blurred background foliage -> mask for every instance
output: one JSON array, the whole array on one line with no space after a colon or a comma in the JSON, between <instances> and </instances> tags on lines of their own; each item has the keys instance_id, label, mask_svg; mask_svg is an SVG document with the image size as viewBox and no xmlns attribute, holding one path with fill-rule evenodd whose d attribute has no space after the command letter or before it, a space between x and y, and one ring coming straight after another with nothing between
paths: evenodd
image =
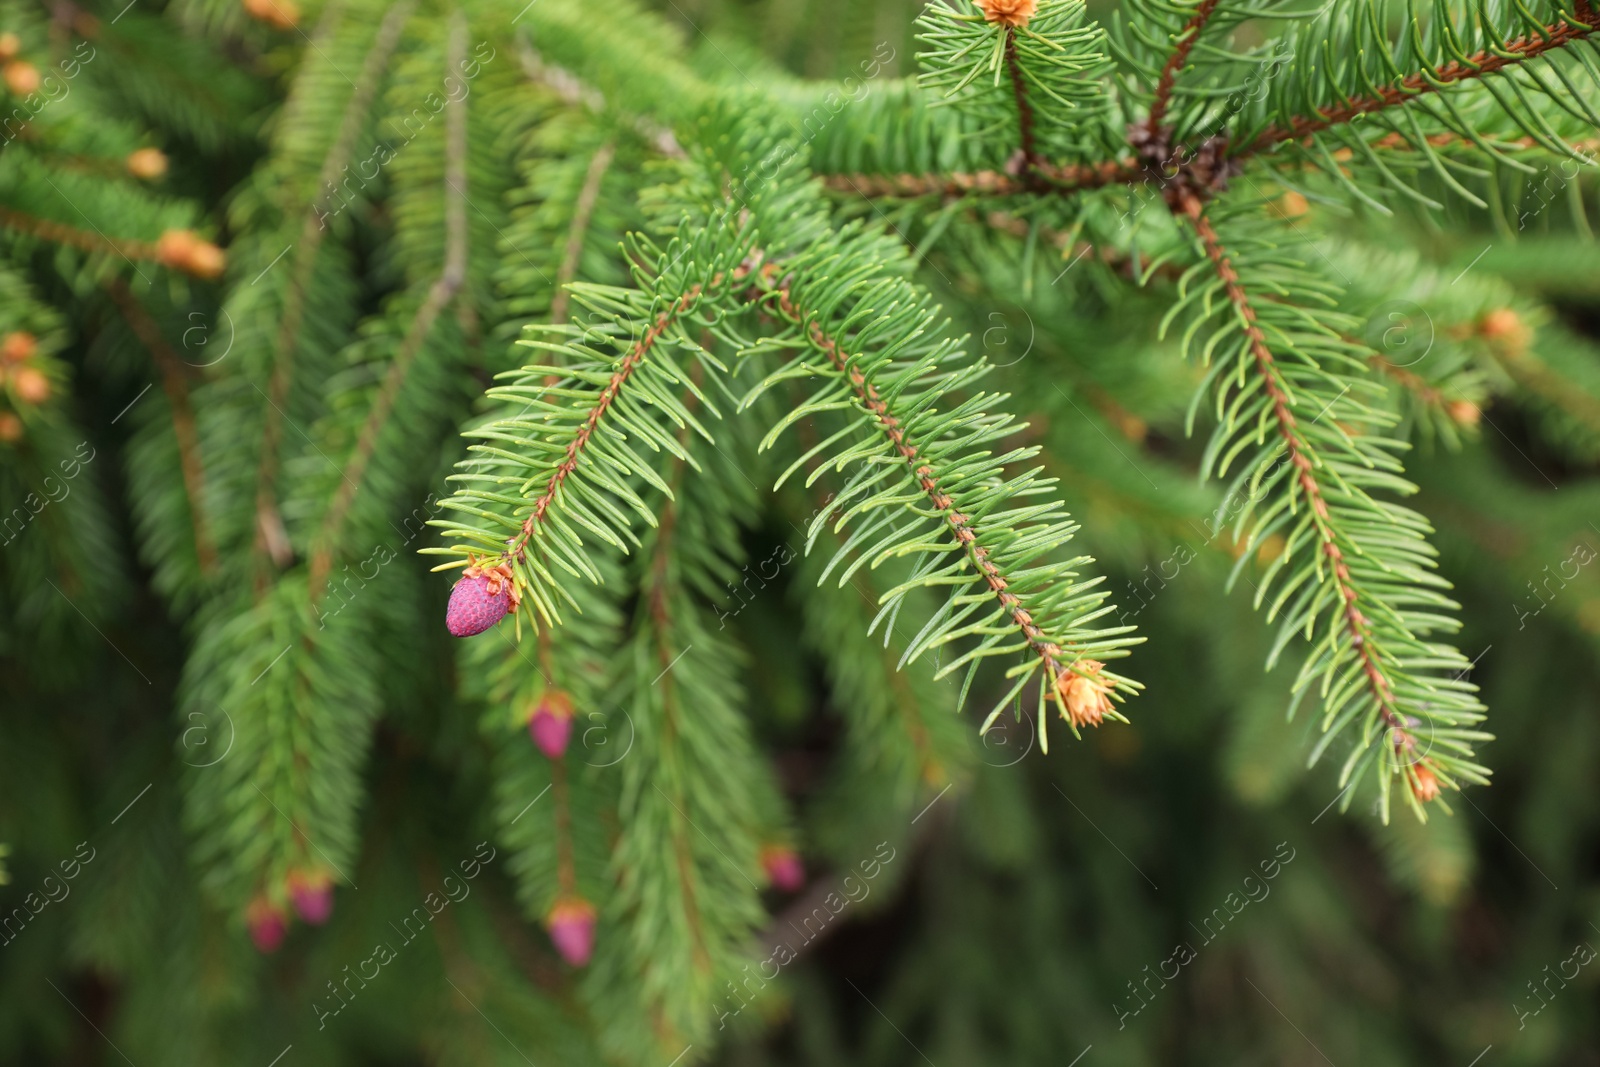
<instances>
[{"instance_id":1,"label":"blurred background foliage","mask_svg":"<svg viewBox=\"0 0 1600 1067\"><path fill-rule=\"evenodd\" d=\"M1028 725L1003 725L971 748L960 785L889 834L899 849L872 886L750 1009L726 1016L721 1046L685 1058L734 1065L1082 1064L1600 1064L1600 966L1573 966L1600 937L1600 570L1571 563L1600 542L1600 258L1586 221L1600 204L1589 173L1546 206L1529 181L1506 175L1492 209L1332 216L1302 196L1285 209L1349 273L1380 350L1402 366L1459 358L1483 378L1479 414L1465 419L1418 404L1419 444L1407 461L1466 619L1461 641L1491 711L1493 786L1454 799L1455 816L1381 823L1365 801L1341 816L1332 768L1303 769L1316 717L1286 718L1292 665L1262 673L1270 638L1242 588L1225 594L1231 542L1206 526L1218 495L1195 481L1199 443L1183 435L1183 413L1199 377L1153 331L1164 304L1064 245L1031 249L1024 285L1013 285L1020 237L954 206L894 208L890 219L920 252L920 276L1004 372L1124 610L1146 636L1136 672L1147 687L1132 727L1102 730L1040 756ZM181 832L177 764L195 758L173 705L187 638L162 601L183 586L135 549L137 468L87 461L82 492L40 518L61 522L0 550L7 615L0 638L0 821L7 913L86 840L94 851L70 889L0 950L0 1060L13 1063L257 1063L308 1064L513 1063L590 1062L583 1031L608 1021L577 1019L537 932L518 922L514 882L498 865L332 1034L318 1034L306 1003L479 841L495 835L480 815L491 778L471 707L452 706L444 646L424 648L369 756L359 868L329 927L264 960L202 899ZM234 7L177 0L163 13L142 3L104 44L128 50L85 66L83 87L128 121L153 128L174 165L169 191L217 219L249 209L236 192L261 158L299 42L275 39ZM726 82L784 71L799 79L853 79L875 57L885 78L912 72L914 0L661 0L648 5L681 30L701 77ZM764 668L750 683L755 727L801 817L815 886L830 887L880 839L829 787L842 720L815 658L794 652L794 600L773 595L740 613L739 637ZM101 300L98 320L29 324L73 386L75 413L96 456L149 447L151 411L121 419L140 387L127 328ZM551 158L589 159L582 130L550 123L528 134ZM602 197L595 229L612 242L642 218ZM805 899L773 901L775 933L810 913ZM29 247L32 280L60 277L44 244ZM71 9L4 3L0 12L38 22ZM782 531L747 531L749 558L766 558ZM361 250L381 272L408 269L377 245ZM8 466L0 492L8 507L28 490ZM440 973L472 973L473 987L453 992ZM189 225L175 199L151 207ZM841 197L841 213L877 211ZM140 33L162 42L140 57ZM163 18L193 31L175 40Z\"/></svg>"}]
</instances>

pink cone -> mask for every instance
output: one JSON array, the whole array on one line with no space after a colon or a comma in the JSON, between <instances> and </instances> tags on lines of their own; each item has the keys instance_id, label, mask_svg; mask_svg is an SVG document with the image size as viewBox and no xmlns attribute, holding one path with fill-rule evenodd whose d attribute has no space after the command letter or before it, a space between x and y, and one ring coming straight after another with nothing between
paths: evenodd
<instances>
[{"instance_id":1,"label":"pink cone","mask_svg":"<svg viewBox=\"0 0 1600 1067\"><path fill-rule=\"evenodd\" d=\"M572 730L573 714L571 699L563 691L551 689L542 695L528 723L530 735L542 752L551 760L559 760L566 750Z\"/></svg>"},{"instance_id":2,"label":"pink cone","mask_svg":"<svg viewBox=\"0 0 1600 1067\"><path fill-rule=\"evenodd\" d=\"M786 846L770 845L761 850L761 862L768 879L773 886L783 892L794 893L805 885L805 871L800 857L796 851Z\"/></svg>"},{"instance_id":3,"label":"pink cone","mask_svg":"<svg viewBox=\"0 0 1600 1067\"><path fill-rule=\"evenodd\" d=\"M552 941L561 956L570 964L578 967L585 966L591 957L595 938L596 912L593 906L581 898L571 897L557 902L547 916L546 925Z\"/></svg>"},{"instance_id":4,"label":"pink cone","mask_svg":"<svg viewBox=\"0 0 1600 1067\"><path fill-rule=\"evenodd\" d=\"M250 937L256 948L263 953L273 953L281 944L287 932L288 918L281 908L264 898L257 898L246 909L246 922Z\"/></svg>"},{"instance_id":5,"label":"pink cone","mask_svg":"<svg viewBox=\"0 0 1600 1067\"><path fill-rule=\"evenodd\" d=\"M333 906L333 880L325 873L317 871L291 871L287 880L288 888L294 909L300 918L311 925L322 925L330 917Z\"/></svg>"},{"instance_id":6,"label":"pink cone","mask_svg":"<svg viewBox=\"0 0 1600 1067\"><path fill-rule=\"evenodd\" d=\"M447 607L447 627L454 637L469 637L484 632L502 619L512 608L511 584L490 573L473 573L469 572L454 585Z\"/></svg>"}]
</instances>

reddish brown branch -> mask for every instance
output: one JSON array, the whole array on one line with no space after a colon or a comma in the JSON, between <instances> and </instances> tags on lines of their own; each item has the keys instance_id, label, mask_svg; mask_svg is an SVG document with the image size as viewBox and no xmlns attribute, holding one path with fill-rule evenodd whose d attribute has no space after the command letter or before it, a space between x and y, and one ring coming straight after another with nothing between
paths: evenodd
<instances>
[{"instance_id":1,"label":"reddish brown branch","mask_svg":"<svg viewBox=\"0 0 1600 1067\"><path fill-rule=\"evenodd\" d=\"M1271 125L1233 156L1240 158L1260 152L1287 141L1299 141L1325 129L1352 121L1359 115L1374 113L1403 103L1415 97L1439 91L1442 86L1478 78L1519 64L1582 39L1600 29L1600 15L1587 2L1577 6L1577 24L1565 21L1545 27L1541 35L1520 37L1492 51L1481 51L1469 57L1466 62L1455 60L1431 72L1431 78L1420 74L1408 75L1395 84L1378 90L1376 94L1353 97L1339 107L1317 111L1311 116L1296 117L1288 127Z\"/></svg>"},{"instance_id":2,"label":"reddish brown branch","mask_svg":"<svg viewBox=\"0 0 1600 1067\"><path fill-rule=\"evenodd\" d=\"M1177 76L1185 65L1192 49L1219 0L1202 0L1195 12L1180 32L1178 42L1161 71L1145 129L1151 137L1156 137L1161 131Z\"/></svg>"},{"instance_id":3,"label":"reddish brown branch","mask_svg":"<svg viewBox=\"0 0 1600 1067\"><path fill-rule=\"evenodd\" d=\"M520 532L512 543L508 555L514 557L520 556L533 532L543 520L563 482L577 467L582 453L609 409L628 381L641 364L655 343L701 296L703 289L699 284L693 286L668 308L659 313L653 323L632 346L598 396L582 426L567 446L564 457L549 477L544 490L535 503L532 512L522 525Z\"/></svg>"},{"instance_id":4,"label":"reddish brown branch","mask_svg":"<svg viewBox=\"0 0 1600 1067\"><path fill-rule=\"evenodd\" d=\"M122 279L113 277L105 283L105 288L127 323L151 356L160 374L163 391L167 395L179 457L180 468L188 499L198 564L203 574L211 571L217 560L202 509L204 476L195 418L181 359L168 343L159 326Z\"/></svg>"},{"instance_id":5,"label":"reddish brown branch","mask_svg":"<svg viewBox=\"0 0 1600 1067\"><path fill-rule=\"evenodd\" d=\"M1007 25L1004 30L1005 38L1003 59L1009 74L1016 106L1018 111L1021 166L1023 175L1030 177L1039 160L1034 129L1035 118L1016 48L1016 27Z\"/></svg>"},{"instance_id":6,"label":"reddish brown branch","mask_svg":"<svg viewBox=\"0 0 1600 1067\"><path fill-rule=\"evenodd\" d=\"M1315 466L1305 449L1289 399L1281 383L1281 374L1257 320L1255 309L1197 196L1187 192L1180 196L1177 209L1193 225L1233 307L1239 317L1266 394L1272 405L1272 416L1304 497L1341 601L1345 628L1360 659L1368 684L1384 720L1391 727L1402 728L1406 722L1395 708L1392 687L1372 648L1370 626L1359 606L1359 600L1330 521L1327 504L1313 471Z\"/></svg>"}]
</instances>

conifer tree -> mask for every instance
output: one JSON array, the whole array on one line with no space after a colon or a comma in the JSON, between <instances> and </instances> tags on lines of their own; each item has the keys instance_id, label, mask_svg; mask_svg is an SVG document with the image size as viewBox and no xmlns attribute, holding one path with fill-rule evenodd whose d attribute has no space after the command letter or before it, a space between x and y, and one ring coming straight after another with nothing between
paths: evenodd
<instances>
[{"instance_id":1,"label":"conifer tree","mask_svg":"<svg viewBox=\"0 0 1600 1067\"><path fill-rule=\"evenodd\" d=\"M1594 708L1600 436L1599 260L1589 230L1600 93L1600 15L1590 1L1180 0L981 0L875 5L452 0L188 0L128 6L0 2L0 575L2 900L0 1050L36 1062L528 1062L1067 1062L1086 1044L1121 1062L1239 1061L1254 1017L1343 1060L1572 1055L1595 1035L1592 989L1539 984L1593 909ZM1446 908L1500 938L1453 971ZM1395 1023L1395 975L1444 990ZM1527 1008L1469 1029L1478 999L1507 990ZM1374 893L1417 916L1422 934L1362 914ZM1588 909L1538 896L1559 881L1589 894ZM1472 871L1512 862L1507 884L1476 888ZM1498 807L1507 775L1529 807Z\"/></svg>"}]
</instances>

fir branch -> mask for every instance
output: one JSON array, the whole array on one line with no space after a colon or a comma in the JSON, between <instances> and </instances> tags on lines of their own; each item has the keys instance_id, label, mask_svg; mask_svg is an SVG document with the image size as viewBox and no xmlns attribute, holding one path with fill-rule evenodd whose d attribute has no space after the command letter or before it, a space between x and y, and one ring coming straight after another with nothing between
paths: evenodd
<instances>
[{"instance_id":1,"label":"fir branch","mask_svg":"<svg viewBox=\"0 0 1600 1067\"><path fill-rule=\"evenodd\" d=\"M89 252L112 251L129 260L159 261L156 244L137 240L111 238L98 231L93 234L53 220L36 218L0 205L0 225L24 234Z\"/></svg>"},{"instance_id":2,"label":"fir branch","mask_svg":"<svg viewBox=\"0 0 1600 1067\"><path fill-rule=\"evenodd\" d=\"M1256 605L1270 601L1268 619L1283 615L1269 665L1297 632L1315 644L1296 681L1297 692L1318 679L1323 700L1323 737L1312 752L1313 763L1346 727L1359 723L1359 740L1345 763L1340 783L1372 769L1380 785L1380 811L1388 818L1391 786L1397 779L1407 785L1406 800L1419 816L1444 786L1487 782L1487 771L1472 760L1472 743L1489 737L1474 728L1483 712L1464 676L1470 665L1456 648L1424 640L1430 633L1458 628L1434 565L1426 520L1413 511L1375 499L1372 489L1414 493L1392 454L1404 444L1370 431L1392 424L1393 418L1370 404L1380 387L1364 375L1367 353L1345 338L1354 321L1329 309L1252 296L1244 277L1247 268L1261 290L1331 305L1328 286L1282 255L1270 238L1249 236L1246 226L1265 227L1257 201L1233 209L1242 253L1228 248L1198 194L1179 189L1172 208L1194 229L1204 259L1188 273L1169 319L1199 300L1207 318L1218 295L1229 315L1201 349L1216 396L1217 429L1205 453L1204 472L1220 474L1240 461L1225 507L1236 510L1235 531L1249 530L1236 578L1253 548L1281 532L1284 544L1257 587ZM1216 279L1194 293L1186 284L1206 272ZM1302 422L1300 412L1319 405L1316 417Z\"/></svg>"},{"instance_id":3,"label":"fir branch","mask_svg":"<svg viewBox=\"0 0 1600 1067\"><path fill-rule=\"evenodd\" d=\"M1600 401L1586 389L1556 371L1522 345L1489 343L1486 347L1494 361L1522 388L1568 414L1593 431L1600 432Z\"/></svg>"},{"instance_id":4,"label":"fir branch","mask_svg":"<svg viewBox=\"0 0 1600 1067\"><path fill-rule=\"evenodd\" d=\"M1281 374L1258 321L1256 311L1198 198L1190 192L1180 195L1178 210L1193 226L1239 320L1254 359L1263 391L1269 399L1272 421L1294 471L1293 475L1312 514L1320 552L1325 556L1342 609L1343 622L1380 715L1391 728L1402 729L1406 722L1394 705L1394 687L1374 649L1373 636L1330 519L1328 507L1307 444L1302 436Z\"/></svg>"},{"instance_id":5,"label":"fir branch","mask_svg":"<svg viewBox=\"0 0 1600 1067\"><path fill-rule=\"evenodd\" d=\"M1178 35L1177 44L1162 68L1155 90L1154 97L1146 123L1146 132L1153 139L1160 135L1177 78L1216 7L1219 0L1201 0L1195 11Z\"/></svg>"},{"instance_id":6,"label":"fir branch","mask_svg":"<svg viewBox=\"0 0 1600 1067\"><path fill-rule=\"evenodd\" d=\"M256 550L270 557L279 568L292 563L292 554L279 512L274 486L280 465L279 446L284 410L294 374L296 346L299 340L306 299L317 264L317 254L327 229L325 219L329 193L350 161L366 123L389 62L399 44L404 27L415 6L415 0L403 0L388 9L363 62L336 134L319 171L316 204L307 211L295 249L295 260L274 346L263 417L261 454L256 477ZM324 12L324 19L334 19L335 7Z\"/></svg>"},{"instance_id":7,"label":"fir branch","mask_svg":"<svg viewBox=\"0 0 1600 1067\"><path fill-rule=\"evenodd\" d=\"M1041 189L1032 184L997 171L987 171L926 174L824 174L823 184L832 191L853 194L866 198L917 198L936 195L951 199L974 195L993 196L1014 196ZM1036 158L1031 172L1048 191L1065 194L1120 184L1138 183L1154 180L1146 168L1132 160L1114 159L1092 164L1060 164Z\"/></svg>"},{"instance_id":8,"label":"fir branch","mask_svg":"<svg viewBox=\"0 0 1600 1067\"><path fill-rule=\"evenodd\" d=\"M594 399L582 424L567 446L563 458L549 475L542 493L534 502L531 512L523 522L519 534L512 540L507 557L519 561L536 529L543 522L566 479L577 469L585 451L608 412L631 378L643 363L658 340L692 311L705 293L704 286L696 284L691 286L667 308L658 313L653 322L633 344Z\"/></svg>"},{"instance_id":9,"label":"fir branch","mask_svg":"<svg viewBox=\"0 0 1600 1067\"><path fill-rule=\"evenodd\" d=\"M552 323L561 324L567 321L570 298L569 284L576 278L587 233L600 190L601 183L615 156L615 140L607 140L592 156L576 201L564 251L555 282L555 293L551 300L550 317Z\"/></svg>"},{"instance_id":10,"label":"fir branch","mask_svg":"<svg viewBox=\"0 0 1600 1067\"><path fill-rule=\"evenodd\" d=\"M1412 73L1390 85L1378 87L1368 93L1349 97L1336 107L1315 109L1311 115L1296 116L1286 125L1271 123L1231 156L1237 160L1266 151L1284 142L1301 141L1323 130L1352 122L1359 117L1396 107L1422 96L1443 91L1448 87L1514 67L1592 36L1600 27L1600 15L1587 0L1579 0L1574 13L1576 21L1563 20L1543 25L1538 33L1520 36L1508 42L1426 70Z\"/></svg>"},{"instance_id":11,"label":"fir branch","mask_svg":"<svg viewBox=\"0 0 1600 1067\"><path fill-rule=\"evenodd\" d=\"M1126 690L1134 688L1126 680L1101 673L1104 664L1090 657L1107 654L1106 634L1085 635L1084 643L1046 631L1035 617L1045 618L1046 611L1032 600L1042 590L1028 588L996 560L1002 554L994 546L1022 531L1004 528L1003 519L1017 514L999 511L994 499L968 498L962 490L948 488L943 482L953 481L926 447L913 439L911 428L928 416L927 406L904 394L903 382L888 391L905 399L916 416L898 414L862 367L862 358L848 353L844 342L823 327L824 311L795 296L790 279L777 264L766 264L756 279L755 296L788 322L800 328L809 346L825 354L834 373L847 384L856 403L909 471L913 481L965 561L976 571L1016 636L1038 661L1042 691L1062 699L1062 713L1076 734L1080 725L1098 724L1102 715L1122 720L1109 700L1095 701L1094 715L1080 716L1076 705L1069 717L1066 694L1076 678L1110 692L1113 684ZM968 658L975 667L983 655L990 654L1004 636L985 626L981 631L989 637L982 647L941 670L943 674ZM905 656L909 660L939 637L940 629L932 623ZM1023 671L1011 694L1025 687L1031 673ZM959 598L964 606L956 621L973 612L967 598ZM985 721L986 730L1009 698L1009 694ZM1049 596L1072 595L1069 589L1047 589ZM865 521L859 537L881 524ZM979 524L979 514L993 518L993 526ZM824 511L818 522L839 508L835 504ZM849 490L836 499L841 503L853 494Z\"/></svg>"},{"instance_id":12,"label":"fir branch","mask_svg":"<svg viewBox=\"0 0 1600 1067\"><path fill-rule=\"evenodd\" d=\"M445 157L444 186L446 246L443 268L414 315L359 432L356 443L319 532L317 547L313 550L308 581L313 603L319 600L340 542L342 527L385 426L415 361L440 315L448 308L466 282L468 264L467 189L468 121L465 95L446 100ZM466 61L468 24L458 8L452 15L446 51L448 71L461 70Z\"/></svg>"},{"instance_id":13,"label":"fir branch","mask_svg":"<svg viewBox=\"0 0 1600 1067\"><path fill-rule=\"evenodd\" d=\"M127 323L151 356L157 367L172 415L173 433L178 448L181 473L188 499L197 559L203 575L211 571L216 563L215 547L209 534L204 511L204 468L186 376L181 366L183 362L171 348L159 326L121 278L111 277L103 284Z\"/></svg>"}]
</instances>

